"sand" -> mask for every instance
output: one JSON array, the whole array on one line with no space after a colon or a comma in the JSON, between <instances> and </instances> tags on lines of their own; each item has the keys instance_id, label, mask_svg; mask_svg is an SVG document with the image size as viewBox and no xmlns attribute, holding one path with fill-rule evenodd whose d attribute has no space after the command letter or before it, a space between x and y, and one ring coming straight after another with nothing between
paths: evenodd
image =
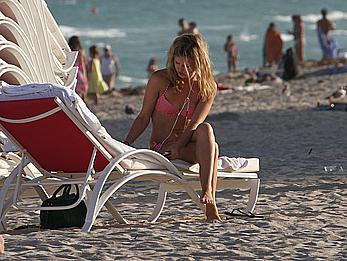
<instances>
[{"instance_id":1,"label":"sand","mask_svg":"<svg viewBox=\"0 0 347 261\"><path fill-rule=\"evenodd\" d=\"M2 259L59 260L70 259L85 260L227 260L347 260L347 201L346 122L346 111L320 111L315 109L317 102L326 103L324 97L332 93L340 84L346 84L346 74L316 76L321 68L314 67L306 71L306 76L290 82L290 92L282 94L283 86L275 86L264 90L219 92L207 121L213 124L222 155L248 157L259 157L261 161L261 185L258 202L255 210L256 218L242 217L232 217L219 224L206 224L202 214L185 193L171 193L157 223L151 224L144 221L150 214L156 199L156 185L134 183L114 196L113 202L130 221L130 225L118 225L106 211L102 211L90 233L83 233L77 229L55 230L40 230L36 227L11 231L4 235L6 247ZM142 95L103 95L102 104L93 110L113 137L122 140L129 129L132 121L141 108ZM245 201L245 193L225 189L217 194L221 215L226 218L225 212L237 207L242 207ZM39 225L39 216L37 212L23 212L12 211L7 217L11 229L22 225ZM244 80L244 73L237 77L226 75L219 76L224 83L236 86ZM341 165L344 171L324 172L324 166ZM148 131L136 143L136 147L146 147ZM127 114L123 111L126 105L131 105L136 114Z\"/></svg>"}]
</instances>

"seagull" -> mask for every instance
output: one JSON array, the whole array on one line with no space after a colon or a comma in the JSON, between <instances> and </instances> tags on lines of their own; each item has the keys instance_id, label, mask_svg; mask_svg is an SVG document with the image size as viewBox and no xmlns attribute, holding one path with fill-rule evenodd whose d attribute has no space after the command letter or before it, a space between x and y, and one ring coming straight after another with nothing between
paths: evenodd
<instances>
[{"instance_id":1,"label":"seagull","mask_svg":"<svg viewBox=\"0 0 347 261\"><path fill-rule=\"evenodd\" d=\"M342 99L346 96L347 92L347 85L345 86L340 86L338 90L331 94L330 96L326 97L326 99L329 99L329 103L333 103L337 100Z\"/></svg>"},{"instance_id":2,"label":"seagull","mask_svg":"<svg viewBox=\"0 0 347 261\"><path fill-rule=\"evenodd\" d=\"M130 115L135 113L135 112L134 108L130 105L126 105L125 108L125 113Z\"/></svg>"}]
</instances>

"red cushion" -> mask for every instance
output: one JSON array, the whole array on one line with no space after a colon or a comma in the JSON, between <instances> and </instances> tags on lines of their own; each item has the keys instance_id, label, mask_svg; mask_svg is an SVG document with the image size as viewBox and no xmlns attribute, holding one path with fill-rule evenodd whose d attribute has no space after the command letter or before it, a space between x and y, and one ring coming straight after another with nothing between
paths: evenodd
<instances>
[{"instance_id":1,"label":"red cushion","mask_svg":"<svg viewBox=\"0 0 347 261\"><path fill-rule=\"evenodd\" d=\"M93 150L93 144L65 113L62 110L42 119L27 123L7 123L0 120L0 123L17 141L45 170L57 172L61 171L66 173L81 172L86 172ZM50 110L58 106L55 102L53 98L45 98L43 99L37 99L0 102L0 117L11 119L22 119L38 115ZM109 162L98 150L94 166L96 171L102 171Z\"/></svg>"}]
</instances>

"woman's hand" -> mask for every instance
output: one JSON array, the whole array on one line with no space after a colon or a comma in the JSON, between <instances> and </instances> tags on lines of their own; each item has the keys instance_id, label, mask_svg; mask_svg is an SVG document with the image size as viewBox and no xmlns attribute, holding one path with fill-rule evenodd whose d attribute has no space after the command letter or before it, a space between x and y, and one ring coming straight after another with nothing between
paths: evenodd
<instances>
[{"instance_id":1,"label":"woman's hand","mask_svg":"<svg viewBox=\"0 0 347 261\"><path fill-rule=\"evenodd\" d=\"M179 158L179 154L180 146L179 148L178 143L175 143L171 145L165 150L166 151L162 154L165 156L169 159L172 160L178 159Z\"/></svg>"}]
</instances>

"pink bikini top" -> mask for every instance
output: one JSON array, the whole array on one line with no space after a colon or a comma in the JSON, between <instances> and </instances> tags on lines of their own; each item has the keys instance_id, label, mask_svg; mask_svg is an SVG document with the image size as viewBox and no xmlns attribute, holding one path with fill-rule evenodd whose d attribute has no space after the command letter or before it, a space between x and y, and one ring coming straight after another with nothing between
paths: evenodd
<instances>
[{"instance_id":1,"label":"pink bikini top","mask_svg":"<svg viewBox=\"0 0 347 261\"><path fill-rule=\"evenodd\" d=\"M176 115L179 113L180 109L178 109L169 101L167 99L165 95L166 91L167 91L168 87L167 87L163 94L161 94L157 100L155 108L155 110L165 115ZM180 115L181 116L191 119L194 113L195 109L196 108L184 108Z\"/></svg>"}]
</instances>

